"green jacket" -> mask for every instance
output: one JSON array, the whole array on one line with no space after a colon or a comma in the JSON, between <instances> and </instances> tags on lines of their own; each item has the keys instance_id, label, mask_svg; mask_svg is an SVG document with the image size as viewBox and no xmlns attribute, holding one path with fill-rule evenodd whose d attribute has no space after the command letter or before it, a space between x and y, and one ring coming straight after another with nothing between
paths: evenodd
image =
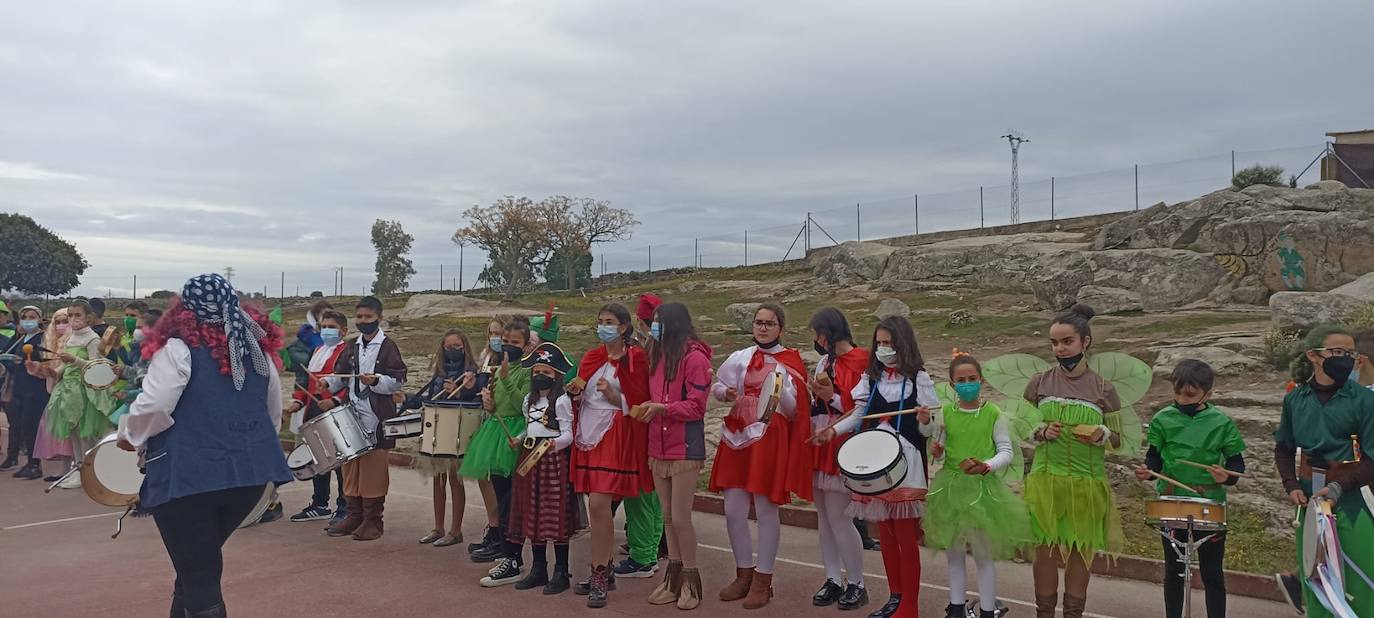
<instances>
[{"instance_id":1,"label":"green jacket","mask_svg":"<svg viewBox=\"0 0 1374 618\"><path fill-rule=\"evenodd\" d=\"M1146 438L1147 443L1159 452L1163 461L1161 473L1190 486L1206 488L1200 496L1220 502L1226 502L1227 491L1225 486L1217 483L1207 470L1181 463L1187 461L1207 465L1221 465L1230 457L1243 453L1245 446L1241 433L1231 418L1215 406L1209 405L1191 417L1178 410L1176 406L1172 404L1158 411L1150 422ZM1199 497L1197 493L1184 491L1163 481L1157 481L1157 489L1161 495L1168 494Z\"/></svg>"}]
</instances>

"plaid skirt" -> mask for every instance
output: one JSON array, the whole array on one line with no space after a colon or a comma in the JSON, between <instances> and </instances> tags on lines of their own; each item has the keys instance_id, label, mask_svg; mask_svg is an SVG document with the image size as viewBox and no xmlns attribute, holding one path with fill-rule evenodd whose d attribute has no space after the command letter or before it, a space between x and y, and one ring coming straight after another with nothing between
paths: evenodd
<instances>
[{"instance_id":1,"label":"plaid skirt","mask_svg":"<svg viewBox=\"0 0 1374 618\"><path fill-rule=\"evenodd\" d=\"M559 451L546 453L525 476L515 474L512 478L512 492L508 526L508 540L514 543L533 542L566 543L576 531L582 528L580 510L570 479L568 448ZM531 451L522 447L520 454L521 462Z\"/></svg>"}]
</instances>

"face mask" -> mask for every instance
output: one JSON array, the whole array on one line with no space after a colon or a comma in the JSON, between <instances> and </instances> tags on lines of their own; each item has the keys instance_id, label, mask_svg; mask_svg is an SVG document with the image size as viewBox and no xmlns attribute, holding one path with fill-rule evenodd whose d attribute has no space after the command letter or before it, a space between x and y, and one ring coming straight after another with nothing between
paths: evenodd
<instances>
[{"instance_id":1,"label":"face mask","mask_svg":"<svg viewBox=\"0 0 1374 618\"><path fill-rule=\"evenodd\" d=\"M1177 409L1186 415L1193 416L1206 406L1202 403L1201 402L1189 404L1183 404L1175 401L1174 404Z\"/></svg>"},{"instance_id":2,"label":"face mask","mask_svg":"<svg viewBox=\"0 0 1374 618\"><path fill-rule=\"evenodd\" d=\"M556 384L555 378L544 374L534 374L531 378L531 387L537 392L548 390Z\"/></svg>"},{"instance_id":3,"label":"face mask","mask_svg":"<svg viewBox=\"0 0 1374 618\"><path fill-rule=\"evenodd\" d=\"M662 335L662 324L656 321L651 324L650 329L650 336L655 340L660 340Z\"/></svg>"},{"instance_id":4,"label":"face mask","mask_svg":"<svg viewBox=\"0 0 1374 618\"><path fill-rule=\"evenodd\" d=\"M130 332L134 331L137 327L137 323L138 321L137 317L129 316L124 317L124 328L125 332Z\"/></svg>"},{"instance_id":5,"label":"face mask","mask_svg":"<svg viewBox=\"0 0 1374 618\"><path fill-rule=\"evenodd\" d=\"M20 321L20 326L23 331L30 333L37 332L39 323L38 320L26 319Z\"/></svg>"},{"instance_id":6,"label":"face mask","mask_svg":"<svg viewBox=\"0 0 1374 618\"><path fill-rule=\"evenodd\" d=\"M620 339L620 334L619 327L614 325L607 325L603 324L597 326L597 335L599 340L603 343L610 343Z\"/></svg>"},{"instance_id":7,"label":"face mask","mask_svg":"<svg viewBox=\"0 0 1374 618\"><path fill-rule=\"evenodd\" d=\"M69 323L64 323L56 325L55 330L60 335L64 335L70 332L71 327Z\"/></svg>"},{"instance_id":8,"label":"face mask","mask_svg":"<svg viewBox=\"0 0 1374 618\"><path fill-rule=\"evenodd\" d=\"M813 349L819 354L823 356L827 355L829 353L827 349L818 342L813 342Z\"/></svg>"},{"instance_id":9,"label":"face mask","mask_svg":"<svg viewBox=\"0 0 1374 618\"><path fill-rule=\"evenodd\" d=\"M1080 364L1084 357L1084 355L1081 351L1079 354L1069 357L1058 357L1057 359L1060 365L1067 371L1072 371Z\"/></svg>"},{"instance_id":10,"label":"face mask","mask_svg":"<svg viewBox=\"0 0 1374 618\"><path fill-rule=\"evenodd\" d=\"M464 365L466 360L465 349L444 349L444 358L446 363L453 365Z\"/></svg>"},{"instance_id":11,"label":"face mask","mask_svg":"<svg viewBox=\"0 0 1374 618\"><path fill-rule=\"evenodd\" d=\"M982 382L963 382L961 383L956 383L954 387L960 399L965 402L972 402L977 400L981 392Z\"/></svg>"},{"instance_id":12,"label":"face mask","mask_svg":"<svg viewBox=\"0 0 1374 618\"><path fill-rule=\"evenodd\" d=\"M507 360L511 363L515 363L519 361L523 354L523 350L517 346L507 344L503 344L502 348Z\"/></svg>"},{"instance_id":13,"label":"face mask","mask_svg":"<svg viewBox=\"0 0 1374 618\"><path fill-rule=\"evenodd\" d=\"M377 332L379 328L379 321L373 321L371 322L357 322L356 324L359 331L364 335L371 335Z\"/></svg>"},{"instance_id":14,"label":"face mask","mask_svg":"<svg viewBox=\"0 0 1374 618\"><path fill-rule=\"evenodd\" d=\"M1325 358L1322 363L1322 369L1328 376L1334 380L1337 387L1342 386L1349 380L1355 364L1355 359L1349 356L1333 357Z\"/></svg>"},{"instance_id":15,"label":"face mask","mask_svg":"<svg viewBox=\"0 0 1374 618\"><path fill-rule=\"evenodd\" d=\"M889 346L878 346L876 350L875 355L881 363L886 366L891 367L895 365L897 361L897 353L895 349Z\"/></svg>"},{"instance_id":16,"label":"face mask","mask_svg":"<svg viewBox=\"0 0 1374 618\"><path fill-rule=\"evenodd\" d=\"M489 348L494 352L501 352L503 343L501 336L489 336Z\"/></svg>"},{"instance_id":17,"label":"face mask","mask_svg":"<svg viewBox=\"0 0 1374 618\"><path fill-rule=\"evenodd\" d=\"M754 338L754 342L756 346L762 349L770 349L778 344L779 340L777 339L767 342L762 342Z\"/></svg>"},{"instance_id":18,"label":"face mask","mask_svg":"<svg viewBox=\"0 0 1374 618\"><path fill-rule=\"evenodd\" d=\"M68 328L73 331L78 331L83 329L87 327L87 322L83 319L77 318L69 319Z\"/></svg>"},{"instance_id":19,"label":"face mask","mask_svg":"<svg viewBox=\"0 0 1374 618\"><path fill-rule=\"evenodd\" d=\"M320 331L320 335L322 340L325 345L331 346L335 345L341 341L340 329L336 328L322 328Z\"/></svg>"},{"instance_id":20,"label":"face mask","mask_svg":"<svg viewBox=\"0 0 1374 618\"><path fill-rule=\"evenodd\" d=\"M141 329L134 330L132 336L132 340L137 343L141 343L145 339L145 335L144 330L140 328Z\"/></svg>"}]
</instances>

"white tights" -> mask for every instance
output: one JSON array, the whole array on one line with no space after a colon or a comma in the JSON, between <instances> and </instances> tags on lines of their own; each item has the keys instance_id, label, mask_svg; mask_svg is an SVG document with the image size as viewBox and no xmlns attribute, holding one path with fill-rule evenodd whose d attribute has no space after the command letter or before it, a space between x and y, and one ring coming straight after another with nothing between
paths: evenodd
<instances>
[{"instance_id":1,"label":"white tights","mask_svg":"<svg viewBox=\"0 0 1374 618\"><path fill-rule=\"evenodd\" d=\"M851 500L849 492L838 492L816 489L814 503L818 516L822 560L824 565L827 578L840 586L847 582L842 577L842 566L849 583L864 587L862 540L851 518L845 511Z\"/></svg>"},{"instance_id":2,"label":"white tights","mask_svg":"<svg viewBox=\"0 0 1374 618\"><path fill-rule=\"evenodd\" d=\"M992 611L996 609L996 583L995 562L989 555L986 538L980 535L973 538L971 544L973 557L977 568L979 601L980 609L984 611ZM963 605L967 602L966 591L967 586L966 563L966 552L964 547L952 547L947 551L950 604L955 605Z\"/></svg>"},{"instance_id":3,"label":"white tights","mask_svg":"<svg viewBox=\"0 0 1374 618\"><path fill-rule=\"evenodd\" d=\"M755 568L759 573L772 574L780 543L780 529L779 508L765 496L751 494L744 489L728 488L724 490L724 498L727 529L733 554L738 568ZM751 498L757 520L758 534L758 546L757 563L755 563L748 518Z\"/></svg>"}]
</instances>

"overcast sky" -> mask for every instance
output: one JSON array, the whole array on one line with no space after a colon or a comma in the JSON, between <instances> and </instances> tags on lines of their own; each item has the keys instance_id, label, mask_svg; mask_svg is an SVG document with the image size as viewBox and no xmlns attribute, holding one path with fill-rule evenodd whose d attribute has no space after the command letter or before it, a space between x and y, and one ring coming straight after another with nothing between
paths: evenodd
<instances>
[{"instance_id":1,"label":"overcast sky","mask_svg":"<svg viewBox=\"0 0 1374 618\"><path fill-rule=\"evenodd\" d=\"M692 261L692 238L721 237L702 248L707 264L742 261L743 229L751 229L751 262L780 257L809 210L848 209L816 217L839 240L855 237L853 204L875 202L862 225L863 237L911 231L915 192L931 195L922 205L922 229L978 226L977 186L1008 183L1007 128L1026 133L1021 163L1026 219L1049 216L1044 180L1119 169L1059 183L1060 214L1131 207L1134 164L1142 164L1143 201L1183 199L1226 184L1230 150L1267 152L1239 157L1300 168L1318 152L1326 131L1374 128L1374 83L1369 70L1374 5L1364 1L935 2L522 2L233 0L220 2L4 3L0 12L0 211L26 213L76 244L91 263L79 293L127 295L137 273L140 293L177 286L191 274L234 266L240 288L278 290L280 271L287 271L287 292L331 289L332 267L344 266L348 292L357 293L371 278L370 224L377 218L399 219L416 238L412 257L422 273L412 288L437 288L439 263L452 286L458 249L449 240L465 208L507 195L590 195L632 210L643 223L630 241L597 249L612 269L646 267L645 245L655 245L654 267ZM988 224L1006 222L1006 188L988 195ZM471 286L481 255L467 248L465 281ZM1149 166L1206 157L1195 163Z\"/></svg>"}]
</instances>

